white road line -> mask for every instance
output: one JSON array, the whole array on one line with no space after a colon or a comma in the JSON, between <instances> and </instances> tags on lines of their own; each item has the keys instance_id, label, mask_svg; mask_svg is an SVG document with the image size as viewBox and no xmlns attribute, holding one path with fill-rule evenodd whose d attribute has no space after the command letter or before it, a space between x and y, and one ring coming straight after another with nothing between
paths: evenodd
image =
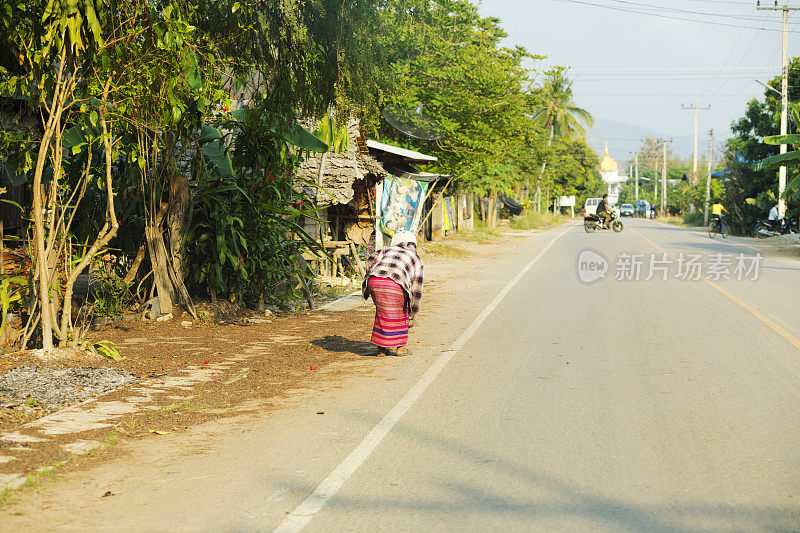
<instances>
[{"instance_id":1,"label":"white road line","mask_svg":"<svg viewBox=\"0 0 800 533\"><path fill-rule=\"evenodd\" d=\"M440 354L426 372L355 448L303 502L275 529L273 533L299 533L338 491L344 483L370 455L392 428L430 385L441 371L470 338L519 281L538 261L558 239L576 226L571 225L547 244L500 292L495 298L454 342Z\"/></svg>"}]
</instances>

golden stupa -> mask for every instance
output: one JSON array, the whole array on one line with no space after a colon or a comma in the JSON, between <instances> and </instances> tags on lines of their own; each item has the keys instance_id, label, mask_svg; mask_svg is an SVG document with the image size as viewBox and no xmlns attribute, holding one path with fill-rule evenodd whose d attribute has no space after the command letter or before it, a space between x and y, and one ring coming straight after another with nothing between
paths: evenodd
<instances>
[{"instance_id":1,"label":"golden stupa","mask_svg":"<svg viewBox=\"0 0 800 533\"><path fill-rule=\"evenodd\" d=\"M608 145L606 141L604 156L600 162L599 169L602 172L614 172L618 171L618 167L617 162L610 157L608 149Z\"/></svg>"}]
</instances>

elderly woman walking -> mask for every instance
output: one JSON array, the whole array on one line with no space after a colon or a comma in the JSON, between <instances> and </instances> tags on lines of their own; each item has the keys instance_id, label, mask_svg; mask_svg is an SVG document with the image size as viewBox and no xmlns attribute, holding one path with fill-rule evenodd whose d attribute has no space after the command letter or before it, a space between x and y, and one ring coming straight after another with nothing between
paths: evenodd
<instances>
[{"instance_id":1,"label":"elderly woman walking","mask_svg":"<svg viewBox=\"0 0 800 533\"><path fill-rule=\"evenodd\" d=\"M423 264L416 251L416 237L414 233L406 231L395 232L390 246L377 251L366 274L362 287L364 299L372 297L376 310L371 342L378 346L378 355L387 355L391 353L389 349L394 348L397 356L407 355L406 347L408 336L408 331L418 310L422 294L423 278Z\"/></svg>"}]
</instances>

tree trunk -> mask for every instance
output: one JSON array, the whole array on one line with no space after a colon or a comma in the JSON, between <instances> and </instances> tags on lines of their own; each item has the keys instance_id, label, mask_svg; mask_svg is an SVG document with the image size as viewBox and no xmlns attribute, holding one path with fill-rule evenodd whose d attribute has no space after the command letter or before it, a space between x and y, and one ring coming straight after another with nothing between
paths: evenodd
<instances>
[{"instance_id":1,"label":"tree trunk","mask_svg":"<svg viewBox=\"0 0 800 533\"><path fill-rule=\"evenodd\" d=\"M547 161L546 157L542 164L537 182L537 213L540 212L540 204L539 206L541 192L540 185L543 175L547 165ZM554 135L554 128L552 124L549 127L548 150L551 146ZM545 202L545 206L549 205ZM548 203L549 201L549 194L548 196Z\"/></svg>"},{"instance_id":2,"label":"tree trunk","mask_svg":"<svg viewBox=\"0 0 800 533\"><path fill-rule=\"evenodd\" d=\"M167 219L170 258L176 277L182 281L184 280L185 246L185 237L190 197L188 181L188 177L176 174L170 178L169 189L169 213Z\"/></svg>"},{"instance_id":3,"label":"tree trunk","mask_svg":"<svg viewBox=\"0 0 800 533\"><path fill-rule=\"evenodd\" d=\"M34 239L32 250L35 274L34 278L38 277L37 290L41 313L42 333L42 349L49 350L53 348L53 327L52 306L50 294L51 274L48 264L48 256L46 243L44 213L45 200L42 188L42 178L48 155L52 148L50 144L54 137L59 132L64 103L74 84L68 80L65 72L67 55L66 45L62 44L60 52L59 69L56 76L56 83L48 114L38 152L32 187L33 191L32 208L34 227L33 233ZM60 171L60 165L54 165L54 184ZM49 218L53 218L52 210ZM44 102L45 108L48 103Z\"/></svg>"},{"instance_id":4,"label":"tree trunk","mask_svg":"<svg viewBox=\"0 0 800 533\"><path fill-rule=\"evenodd\" d=\"M141 265L145 257L147 250L147 245L146 241L141 244L137 252L137 254L129 270L123 280L126 285L132 284L135 279Z\"/></svg>"},{"instance_id":5,"label":"tree trunk","mask_svg":"<svg viewBox=\"0 0 800 533\"><path fill-rule=\"evenodd\" d=\"M497 195L496 191L492 191L489 196L488 209L488 227L492 228L496 227L497 223Z\"/></svg>"},{"instance_id":6,"label":"tree trunk","mask_svg":"<svg viewBox=\"0 0 800 533\"><path fill-rule=\"evenodd\" d=\"M61 335L60 346L66 346L70 339L71 321L71 304L74 284L79 274L88 267L95 255L110 242L117 232L119 227L115 211L112 172L112 135L108 128L107 109L105 105L100 105L99 114L103 135L103 145L105 157L106 220L103 226L94 242L68 276L65 287L64 304L60 327ZM107 102L111 82L109 79L104 87L103 102ZM68 233L71 222L71 218L63 232ZM88 171L91 159L87 165L87 174L84 179L88 179Z\"/></svg>"},{"instance_id":7,"label":"tree trunk","mask_svg":"<svg viewBox=\"0 0 800 533\"><path fill-rule=\"evenodd\" d=\"M171 313L174 300L174 295L167 265L167 254L160 228L149 225L145 227L145 233L147 241L150 260L153 267L154 281L156 286L160 309L163 314Z\"/></svg>"},{"instance_id":8,"label":"tree trunk","mask_svg":"<svg viewBox=\"0 0 800 533\"><path fill-rule=\"evenodd\" d=\"M161 223L166 212L167 204L163 204L152 221L147 221L145 228L145 235L147 243L149 256L154 276L154 282L159 300L160 309L163 314L172 313L172 307L175 297L167 265L167 254L161 230Z\"/></svg>"}]
</instances>

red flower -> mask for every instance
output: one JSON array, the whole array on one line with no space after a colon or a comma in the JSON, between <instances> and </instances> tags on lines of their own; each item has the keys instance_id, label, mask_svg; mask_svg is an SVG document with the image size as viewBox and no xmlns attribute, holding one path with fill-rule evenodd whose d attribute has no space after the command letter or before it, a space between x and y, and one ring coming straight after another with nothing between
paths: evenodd
<instances>
[{"instance_id":1,"label":"red flower","mask_svg":"<svg viewBox=\"0 0 800 533\"><path fill-rule=\"evenodd\" d=\"M312 371L317 369L317 367L315 366L310 366L309 369L310 370Z\"/></svg>"},{"instance_id":2,"label":"red flower","mask_svg":"<svg viewBox=\"0 0 800 533\"><path fill-rule=\"evenodd\" d=\"M270 174L269 172L268 177L271 180L269 181L274 181L275 179L275 178L271 172Z\"/></svg>"}]
</instances>

